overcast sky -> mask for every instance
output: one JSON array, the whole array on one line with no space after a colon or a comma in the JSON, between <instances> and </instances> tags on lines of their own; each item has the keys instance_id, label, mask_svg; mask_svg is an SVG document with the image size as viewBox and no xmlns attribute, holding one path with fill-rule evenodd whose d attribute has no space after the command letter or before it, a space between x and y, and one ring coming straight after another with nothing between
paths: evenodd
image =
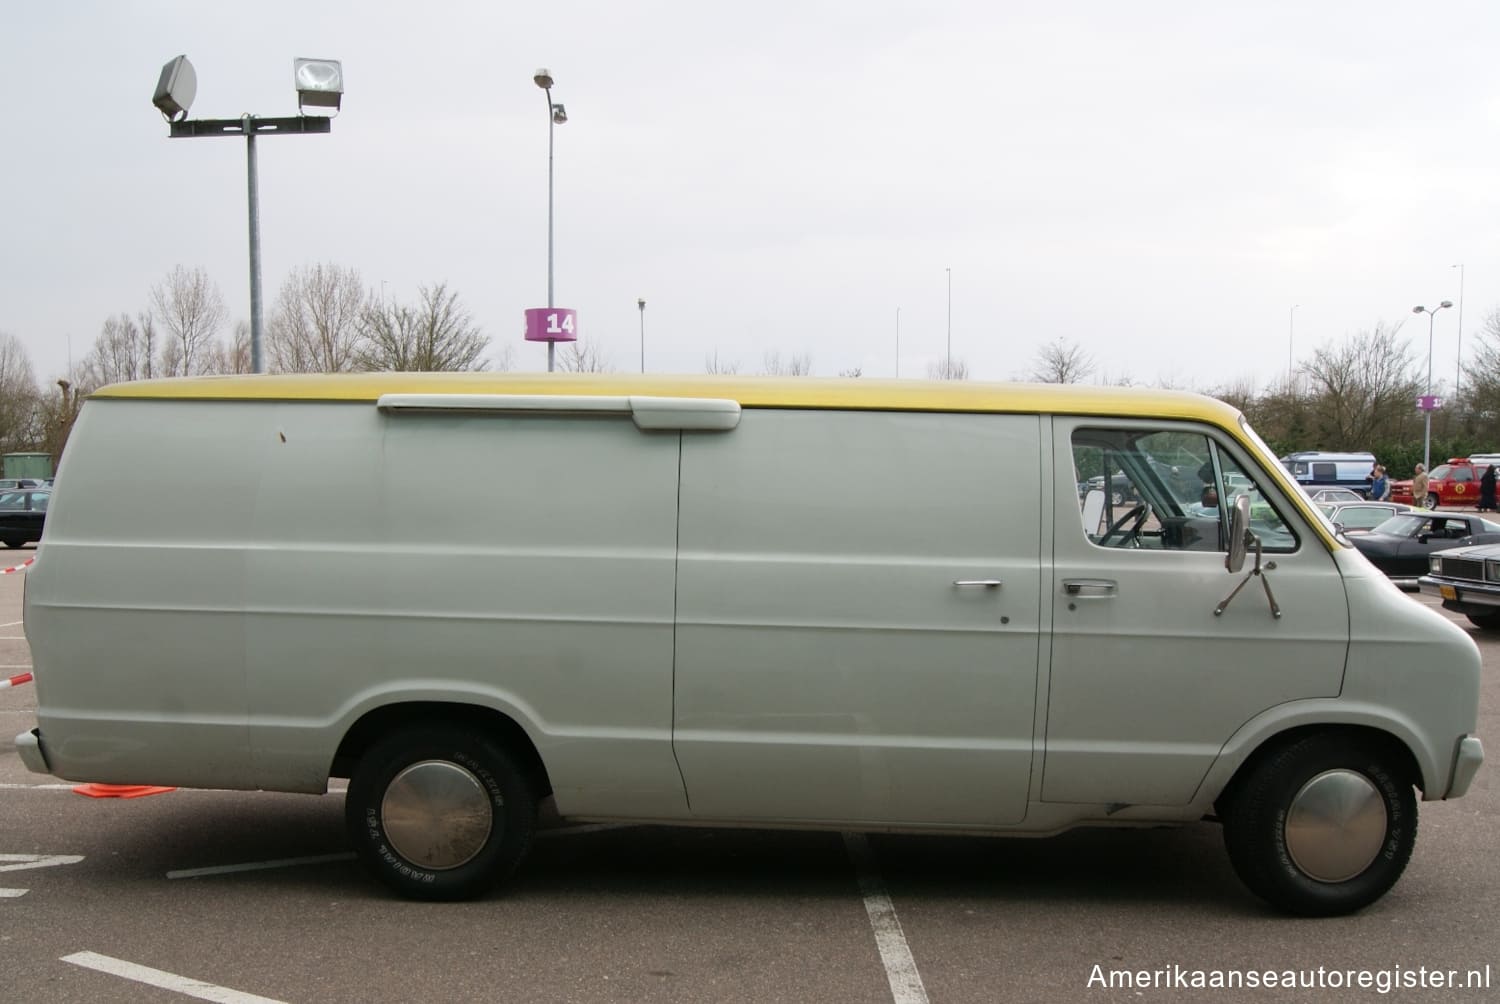
<instances>
[{"instance_id":1,"label":"overcast sky","mask_svg":"<svg viewBox=\"0 0 1500 1004\"><path fill-rule=\"evenodd\" d=\"M192 118L294 115L293 57L341 58L347 93L330 135L258 139L265 299L268 312L289 269L324 261L357 269L371 290L409 301L422 283L448 281L495 343L512 345L516 369L545 369L545 348L521 342L523 309L546 304L547 106L531 75L546 65L570 120L556 129L555 301L578 311L581 330L624 372L638 369L643 297L647 368L700 373L710 352L753 373L768 352L811 355L815 374L894 375L915 376L947 352L950 267L952 352L980 379L1023 378L1048 340L1078 342L1108 378L1209 389L1249 376L1263 389L1322 343L1395 322L1425 367L1429 323L1410 307L1461 297L1465 356L1500 296L1500 5L1378 3L852 2L410 3L195 3L8 3L0 8L0 74L7 117L0 150L0 331L19 336L44 381L87 353L107 315L146 308L149 288L178 264L206 269L222 289L232 320L249 319L244 139L173 140L150 99L162 64L187 53L199 74ZM1459 335L1458 306L1436 318L1435 377L1452 384Z\"/></svg>"}]
</instances>

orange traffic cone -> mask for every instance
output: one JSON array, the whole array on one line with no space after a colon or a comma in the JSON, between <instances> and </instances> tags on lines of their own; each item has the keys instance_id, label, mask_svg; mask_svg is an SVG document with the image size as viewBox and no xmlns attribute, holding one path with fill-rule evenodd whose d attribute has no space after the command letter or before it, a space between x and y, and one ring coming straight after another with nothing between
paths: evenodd
<instances>
[{"instance_id":1,"label":"orange traffic cone","mask_svg":"<svg viewBox=\"0 0 1500 1004\"><path fill-rule=\"evenodd\" d=\"M72 787L74 793L94 798L135 798L175 791L175 787L167 787L144 785L129 785L98 783L87 783Z\"/></svg>"}]
</instances>

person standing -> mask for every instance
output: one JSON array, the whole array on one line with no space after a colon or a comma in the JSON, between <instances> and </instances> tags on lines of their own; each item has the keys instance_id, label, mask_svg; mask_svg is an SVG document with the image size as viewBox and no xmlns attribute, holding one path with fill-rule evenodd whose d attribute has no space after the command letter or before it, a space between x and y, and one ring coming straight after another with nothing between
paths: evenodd
<instances>
[{"instance_id":1,"label":"person standing","mask_svg":"<svg viewBox=\"0 0 1500 1004\"><path fill-rule=\"evenodd\" d=\"M1425 467L1422 463L1417 463L1415 467L1411 490L1412 494L1412 504L1418 507L1427 508L1427 491L1429 480Z\"/></svg>"},{"instance_id":2,"label":"person standing","mask_svg":"<svg viewBox=\"0 0 1500 1004\"><path fill-rule=\"evenodd\" d=\"M1496 470L1494 465L1489 465L1480 481L1480 488L1479 511L1484 512L1496 510Z\"/></svg>"},{"instance_id":3,"label":"person standing","mask_svg":"<svg viewBox=\"0 0 1500 1004\"><path fill-rule=\"evenodd\" d=\"M1389 499L1390 491L1390 484L1383 467L1377 464L1372 471L1373 476L1368 496L1371 501L1384 501Z\"/></svg>"}]
</instances>

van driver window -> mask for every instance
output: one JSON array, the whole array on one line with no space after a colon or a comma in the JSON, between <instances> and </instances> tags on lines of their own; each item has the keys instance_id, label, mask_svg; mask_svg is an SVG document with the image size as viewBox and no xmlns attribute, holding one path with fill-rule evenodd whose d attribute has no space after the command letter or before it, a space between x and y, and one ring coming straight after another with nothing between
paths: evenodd
<instances>
[{"instance_id":1,"label":"van driver window","mask_svg":"<svg viewBox=\"0 0 1500 1004\"><path fill-rule=\"evenodd\" d=\"M1083 532L1093 545L1110 548L1218 552L1226 550L1230 509L1242 494L1250 499L1251 527L1266 551L1295 551L1298 542L1282 517L1242 465L1203 434L1182 431L1094 428L1079 428L1073 433L1072 451Z\"/></svg>"}]
</instances>

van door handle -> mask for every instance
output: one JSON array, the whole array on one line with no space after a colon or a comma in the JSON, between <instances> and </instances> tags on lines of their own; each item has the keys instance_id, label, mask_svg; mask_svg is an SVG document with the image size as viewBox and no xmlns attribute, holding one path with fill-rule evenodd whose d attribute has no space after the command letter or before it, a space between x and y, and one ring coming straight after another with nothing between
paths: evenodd
<instances>
[{"instance_id":1,"label":"van door handle","mask_svg":"<svg viewBox=\"0 0 1500 1004\"><path fill-rule=\"evenodd\" d=\"M980 580L954 580L953 585L957 587L971 587L1000 588L1003 584L1002 580L994 579L982 579Z\"/></svg>"},{"instance_id":2,"label":"van door handle","mask_svg":"<svg viewBox=\"0 0 1500 1004\"><path fill-rule=\"evenodd\" d=\"M1117 591L1117 584L1114 580L1096 579L1072 579L1063 581L1063 589L1067 595L1081 599L1106 598L1115 595Z\"/></svg>"}]
</instances>

